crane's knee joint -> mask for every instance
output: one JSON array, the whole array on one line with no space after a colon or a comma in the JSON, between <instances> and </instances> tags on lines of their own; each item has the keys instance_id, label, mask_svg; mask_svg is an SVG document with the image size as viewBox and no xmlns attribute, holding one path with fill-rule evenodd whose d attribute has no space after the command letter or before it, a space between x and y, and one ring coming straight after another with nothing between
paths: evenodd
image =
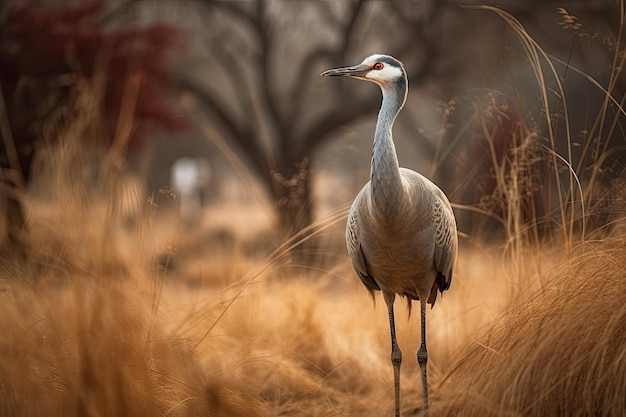
<instances>
[{"instance_id":1,"label":"crane's knee joint","mask_svg":"<svg viewBox=\"0 0 626 417\"><path fill-rule=\"evenodd\" d=\"M426 349L422 347L420 347L417 353L417 356L418 364L423 365L421 364L426 364L428 359L428 353Z\"/></svg>"},{"instance_id":2,"label":"crane's knee joint","mask_svg":"<svg viewBox=\"0 0 626 417\"><path fill-rule=\"evenodd\" d=\"M396 365L400 365L402 361L402 354L400 350L401 349L393 349L391 355L391 360L392 364Z\"/></svg>"}]
</instances>

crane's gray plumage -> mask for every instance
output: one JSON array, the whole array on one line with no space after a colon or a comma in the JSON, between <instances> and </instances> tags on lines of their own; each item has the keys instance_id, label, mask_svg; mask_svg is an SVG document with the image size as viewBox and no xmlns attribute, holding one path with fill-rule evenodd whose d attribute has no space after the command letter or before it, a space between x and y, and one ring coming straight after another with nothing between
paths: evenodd
<instances>
[{"instance_id":1,"label":"crane's gray plumage","mask_svg":"<svg viewBox=\"0 0 626 417\"><path fill-rule=\"evenodd\" d=\"M455 218L447 197L437 186L420 174L408 169L400 168L392 136L392 126L397 115L405 103L408 92L408 83L405 70L401 62L391 56L375 54L365 59L360 65L326 71L321 75L334 76L348 76L374 82L380 86L383 94L382 104L378 116L373 147L370 180L361 190L355 199L348 216L346 231L348 253L354 268L363 283L370 292L381 291L388 308L392 342L392 362L394 366L394 375L396 416L399 416L399 372L402 355L396 341L393 307L396 294L408 297L410 306L410 300L419 300L421 304L422 342L417 356L422 374L425 415L428 411L428 397L426 371L427 355L425 337L425 303L435 304L438 291L443 292L449 288L457 255L458 245Z\"/></svg>"}]
</instances>

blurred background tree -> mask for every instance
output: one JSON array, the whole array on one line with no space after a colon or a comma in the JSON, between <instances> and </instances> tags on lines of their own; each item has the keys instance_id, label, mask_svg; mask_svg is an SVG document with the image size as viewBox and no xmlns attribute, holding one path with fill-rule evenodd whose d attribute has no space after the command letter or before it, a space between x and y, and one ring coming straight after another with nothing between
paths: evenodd
<instances>
[{"instance_id":1,"label":"blurred background tree","mask_svg":"<svg viewBox=\"0 0 626 417\"><path fill-rule=\"evenodd\" d=\"M592 3L578 0L532 1L511 0L499 5L522 23L528 32L556 63L556 78L544 60L540 62L544 86L539 83L528 55L510 24L493 12L462 7L458 1L302 2L259 0L229 2L202 0L194 3L202 24L198 32L207 55L176 74L180 85L195 95L222 137L235 149L275 202L284 235L290 235L310 224L314 212L311 194L311 168L330 144L348 136L367 138L357 144L368 151L372 135L361 123L374 121L380 98L376 88L366 89L344 80L322 80L317 76L322 69L356 63L369 54L384 52L402 58L407 68L412 93L397 127L401 162L432 176L456 203L465 207L460 213L461 229L479 238L500 239L520 228L530 228L535 239L553 230L555 217L562 223L567 214L580 218L581 196L574 196L576 185L561 161L550 157L548 147L571 164L580 180L594 183L595 201L603 201L624 167L616 108L602 105L606 95L588 80L612 86L611 93L623 98L622 76L611 78L610 69L620 39L618 3L609 0ZM599 225L608 223L607 213L596 209ZM404 149L419 157L403 160ZM345 167L355 168L346 152ZM545 106L540 89L548 89ZM562 117L567 99L569 119ZM516 224L511 224L510 212L516 212ZM610 149L610 158L600 157ZM548 127L546 112L553 121Z\"/></svg>"},{"instance_id":2,"label":"blurred background tree","mask_svg":"<svg viewBox=\"0 0 626 417\"><path fill-rule=\"evenodd\" d=\"M444 2L426 1L415 3L392 2L375 4L363 1L345 2L292 2L270 1L228 2L207 0L197 2L203 25L202 35L209 57L196 71L179 72L177 78L179 84L194 94L226 140L246 162L247 166L262 183L276 206L283 236L291 236L312 223L313 203L311 196L311 163L318 150L341 131L363 117L373 115L380 105L380 97L374 89L365 94L341 81L324 85L318 74L325 68L360 62L371 50L372 41L365 43L358 41L364 37L382 41L381 35L393 33L381 47L385 52L406 57L410 78L416 82L429 79L436 71L442 15L448 5Z\"/></svg>"}]
</instances>

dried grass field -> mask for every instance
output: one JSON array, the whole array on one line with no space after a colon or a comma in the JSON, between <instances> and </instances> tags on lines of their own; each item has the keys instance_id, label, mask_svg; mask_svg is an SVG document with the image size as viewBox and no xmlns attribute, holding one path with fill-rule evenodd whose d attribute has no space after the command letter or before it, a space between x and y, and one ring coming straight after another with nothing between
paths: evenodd
<instances>
[{"instance_id":1,"label":"dried grass field","mask_svg":"<svg viewBox=\"0 0 626 417\"><path fill-rule=\"evenodd\" d=\"M34 201L30 215L32 258L25 263L2 263L0 315L0 416L74 415L79 416L355 416L381 416L393 414L392 370L390 366L388 324L382 299L374 304L352 271L340 245L342 222L327 227L324 237L329 242L325 254L334 260L298 266L284 246L262 260L246 255L236 241L228 251L201 250L200 256L192 253L199 236L178 234L179 252L152 256L158 222L144 218L138 234L123 232L103 207L61 204L38 207ZM626 289L626 241L621 235L601 242L581 242L566 252L559 246L525 249L514 256L492 247L462 247L453 286L428 314L432 415L476 416L619 415L626 414L626 307L622 299ZM402 372L403 415L420 415L421 395L419 372L415 356L419 343L419 317L409 315L403 302L397 302L399 342L405 357Z\"/></svg>"}]
</instances>

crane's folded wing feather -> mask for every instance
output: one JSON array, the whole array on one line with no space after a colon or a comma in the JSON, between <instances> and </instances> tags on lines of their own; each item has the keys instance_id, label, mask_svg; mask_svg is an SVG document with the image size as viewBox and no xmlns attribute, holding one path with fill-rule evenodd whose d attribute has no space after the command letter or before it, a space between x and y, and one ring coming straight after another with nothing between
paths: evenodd
<instances>
[{"instance_id":1,"label":"crane's folded wing feather","mask_svg":"<svg viewBox=\"0 0 626 417\"><path fill-rule=\"evenodd\" d=\"M348 254L354 268L362 282L367 288L371 292L375 290L380 290L380 288L376 281L369 275L365 259L358 236L358 230L356 209L357 203L355 203L352 207L348 216L346 228L346 238Z\"/></svg>"},{"instance_id":2,"label":"crane's folded wing feather","mask_svg":"<svg viewBox=\"0 0 626 417\"><path fill-rule=\"evenodd\" d=\"M437 188L433 214L436 227L435 230L435 240L434 259L435 267L439 273L443 276L443 282L439 282L441 292L449 288L451 281L458 250L458 243L456 223L450 204L444 194Z\"/></svg>"}]
</instances>

